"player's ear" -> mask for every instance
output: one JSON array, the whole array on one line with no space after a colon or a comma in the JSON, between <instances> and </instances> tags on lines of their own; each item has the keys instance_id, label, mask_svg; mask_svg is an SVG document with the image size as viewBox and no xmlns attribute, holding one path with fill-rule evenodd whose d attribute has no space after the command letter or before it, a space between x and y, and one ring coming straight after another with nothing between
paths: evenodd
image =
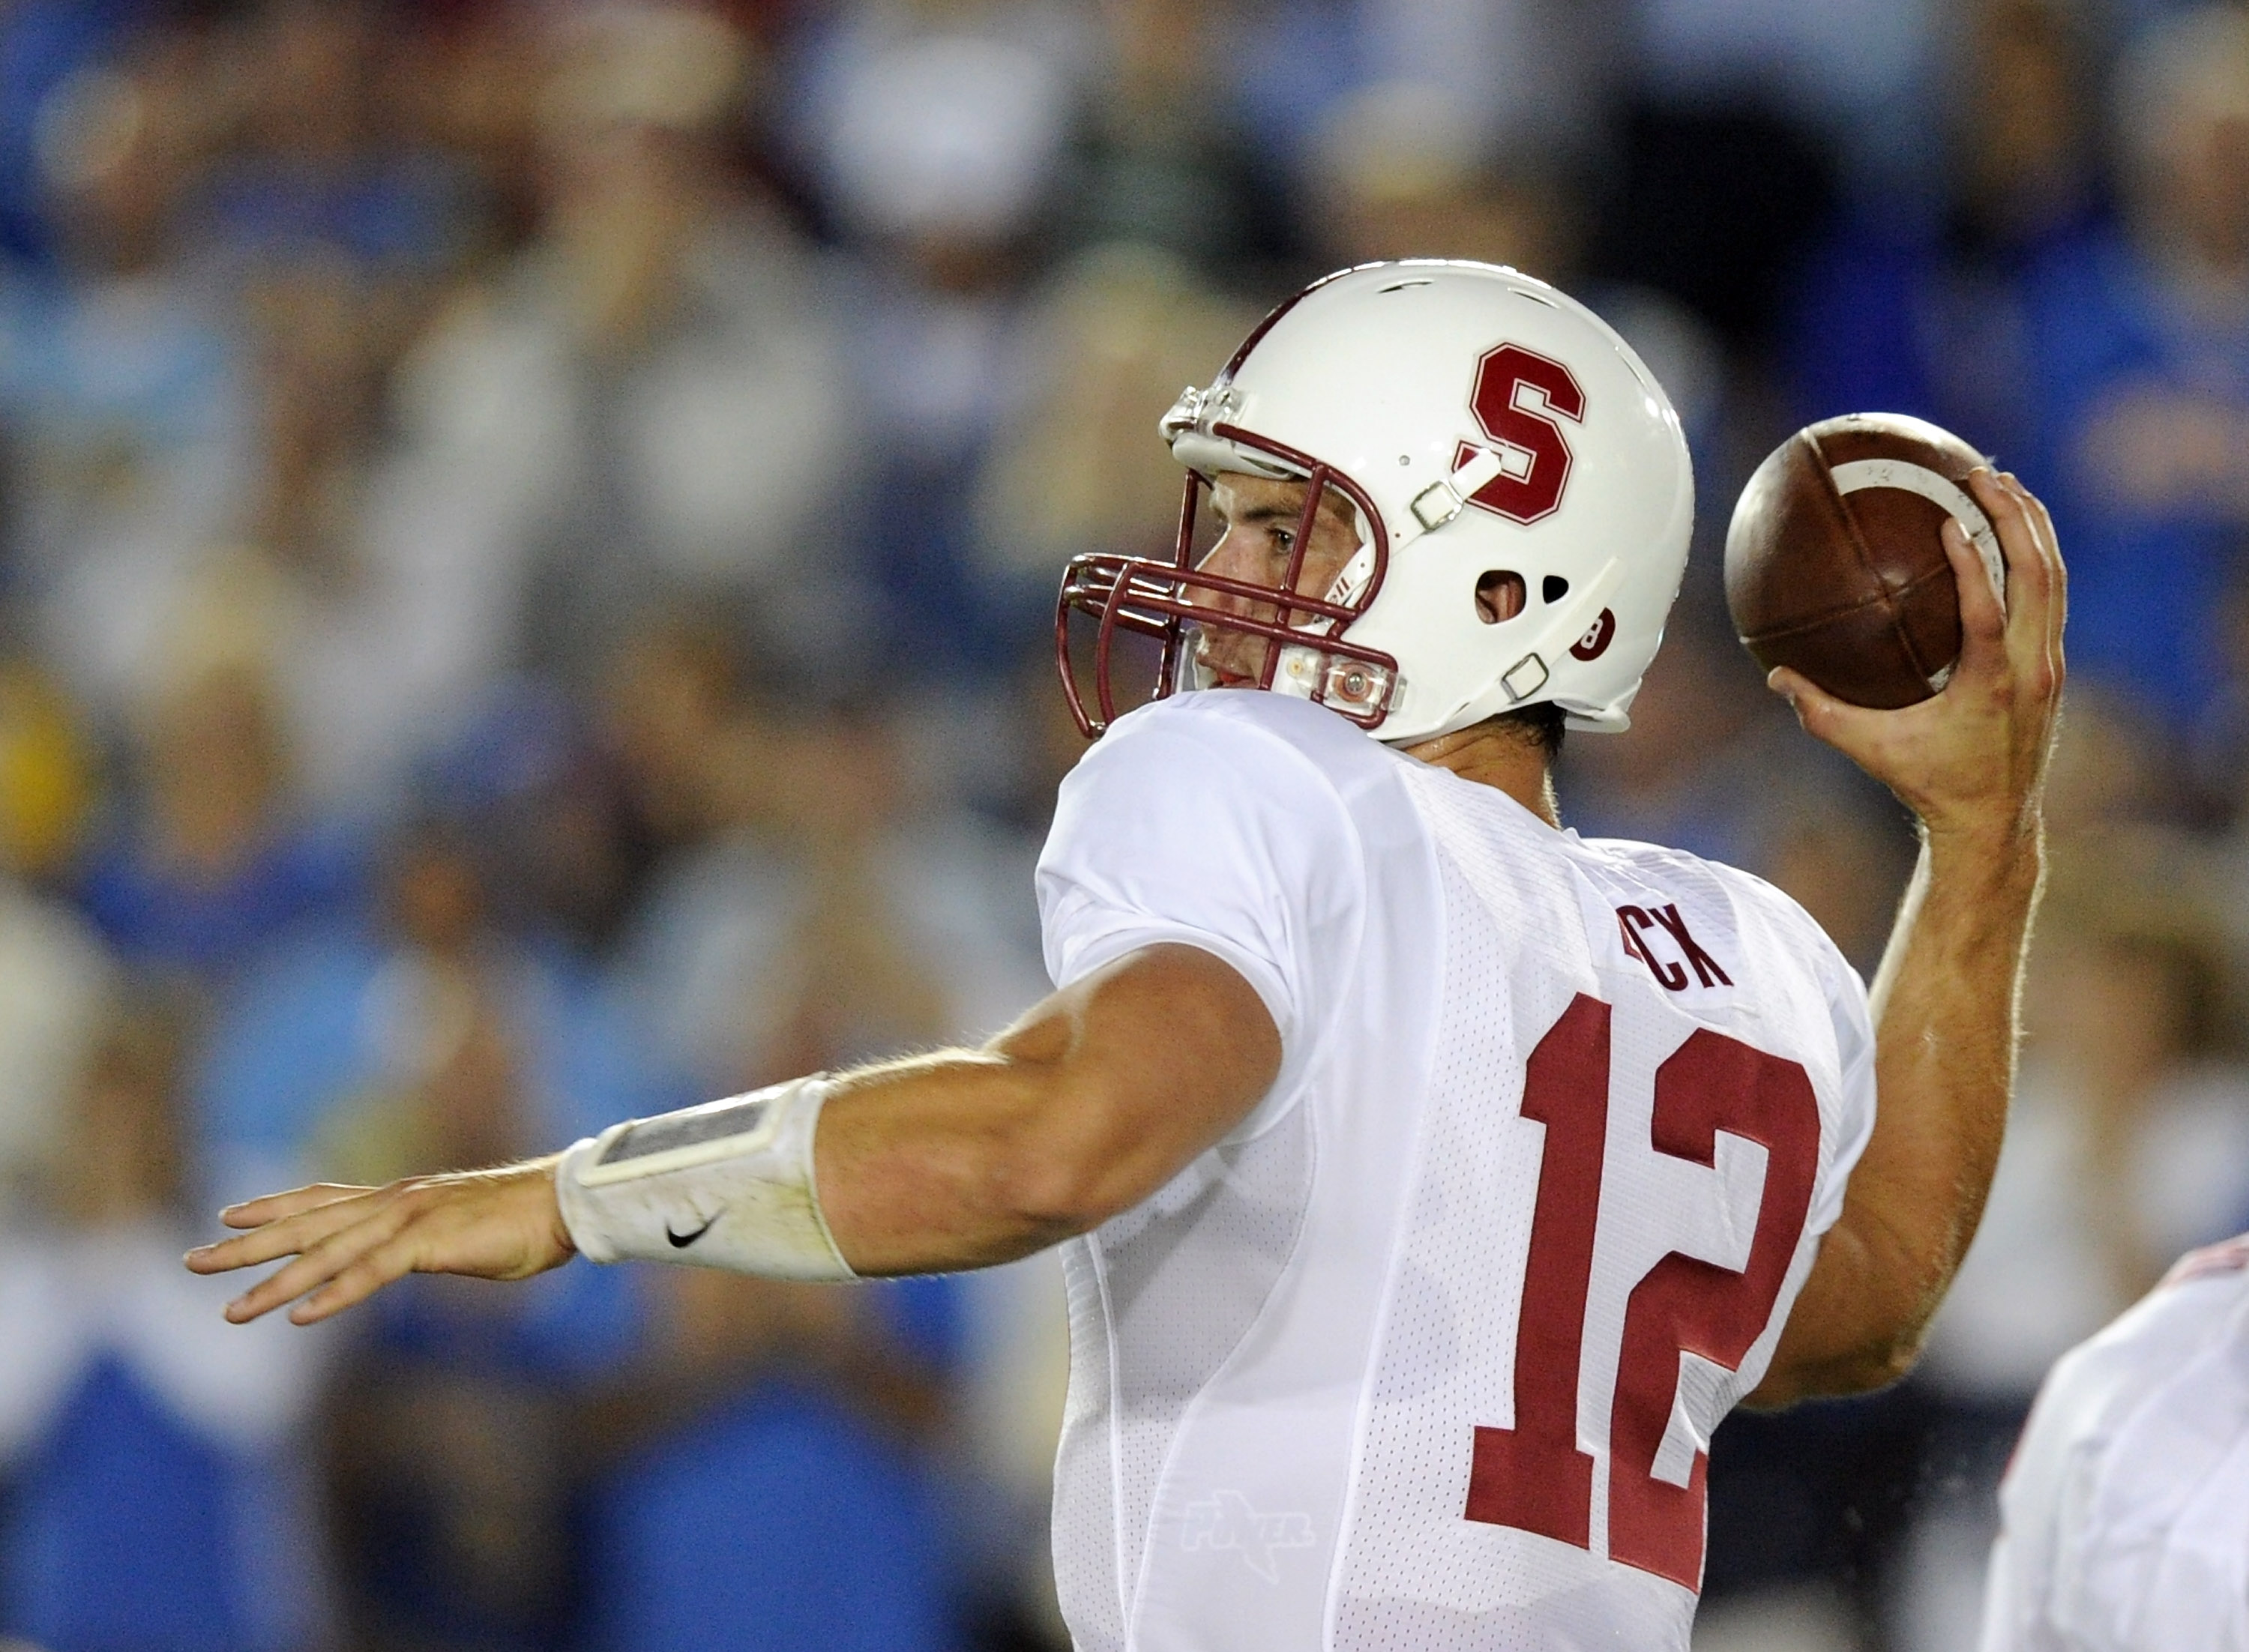
<instances>
[{"instance_id":1,"label":"player's ear","mask_svg":"<svg viewBox=\"0 0 2249 1652\"><path fill-rule=\"evenodd\" d=\"M1510 570L1491 570L1480 576L1475 589L1475 600L1480 619L1486 624L1499 624L1519 615L1526 603L1527 586L1522 574Z\"/></svg>"}]
</instances>

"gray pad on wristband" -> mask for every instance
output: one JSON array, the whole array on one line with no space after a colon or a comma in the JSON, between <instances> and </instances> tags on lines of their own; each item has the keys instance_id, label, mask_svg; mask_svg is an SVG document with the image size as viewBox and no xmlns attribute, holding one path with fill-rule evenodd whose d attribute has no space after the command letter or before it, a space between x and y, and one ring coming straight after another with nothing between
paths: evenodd
<instances>
[{"instance_id":1,"label":"gray pad on wristband","mask_svg":"<svg viewBox=\"0 0 2249 1652\"><path fill-rule=\"evenodd\" d=\"M628 1258L712 1266L774 1278L839 1280L856 1277L837 1251L820 1209L814 1177L813 1143L827 1086L815 1076L652 1118L623 1122L569 1148L557 1171L557 1193L565 1223L581 1253L600 1263Z\"/></svg>"}]
</instances>

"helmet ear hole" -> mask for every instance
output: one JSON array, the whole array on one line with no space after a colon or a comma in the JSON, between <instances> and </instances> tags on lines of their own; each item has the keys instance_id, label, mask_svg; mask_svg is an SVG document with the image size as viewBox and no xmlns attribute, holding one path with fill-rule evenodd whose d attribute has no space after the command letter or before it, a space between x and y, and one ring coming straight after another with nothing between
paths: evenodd
<instances>
[{"instance_id":1,"label":"helmet ear hole","mask_svg":"<svg viewBox=\"0 0 2249 1652\"><path fill-rule=\"evenodd\" d=\"M1566 596L1570 587L1567 579L1558 575L1549 574L1542 580L1542 600L1550 606L1558 602Z\"/></svg>"},{"instance_id":2,"label":"helmet ear hole","mask_svg":"<svg viewBox=\"0 0 2249 1652\"><path fill-rule=\"evenodd\" d=\"M1523 577L1514 571L1488 571L1479 577L1475 587L1475 600L1480 620L1486 624L1498 624L1519 615L1526 604L1527 590Z\"/></svg>"}]
</instances>

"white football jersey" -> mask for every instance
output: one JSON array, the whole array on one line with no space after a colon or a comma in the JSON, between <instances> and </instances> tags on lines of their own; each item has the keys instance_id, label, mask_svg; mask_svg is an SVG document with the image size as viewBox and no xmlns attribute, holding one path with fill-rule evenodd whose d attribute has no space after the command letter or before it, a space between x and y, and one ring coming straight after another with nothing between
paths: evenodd
<instances>
[{"instance_id":1,"label":"white football jersey","mask_svg":"<svg viewBox=\"0 0 2249 1652\"><path fill-rule=\"evenodd\" d=\"M1065 1247L1074 1367L1056 1482L1055 1551L1063 1607L1080 1652L1686 1649L1703 1548L1705 1450L1712 1428L1759 1377L1873 1121L1872 1041L1862 984L1801 908L1760 881L1677 852L1556 832L1506 795L1393 752L1322 708L1276 695L1224 690L1179 696L1125 716L1067 779L1038 877L1048 964L1062 985L1150 943L1187 943L1225 958L1257 989L1282 1034L1282 1073L1246 1122L1145 1203Z\"/></svg>"},{"instance_id":2,"label":"white football jersey","mask_svg":"<svg viewBox=\"0 0 2249 1652\"><path fill-rule=\"evenodd\" d=\"M1982 1643L1983 1652L2241 1652L2249 1648L2249 1236L2188 1256L2150 1296L2056 1363L2042 1388L1999 1494L2002 1528L1990 1566Z\"/></svg>"}]
</instances>

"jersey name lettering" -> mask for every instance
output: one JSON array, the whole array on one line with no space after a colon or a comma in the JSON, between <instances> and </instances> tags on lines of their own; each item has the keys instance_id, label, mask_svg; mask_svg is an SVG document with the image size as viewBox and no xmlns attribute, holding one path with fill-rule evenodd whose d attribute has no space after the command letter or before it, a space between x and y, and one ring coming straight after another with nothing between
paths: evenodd
<instances>
[{"instance_id":1,"label":"jersey name lettering","mask_svg":"<svg viewBox=\"0 0 2249 1652\"><path fill-rule=\"evenodd\" d=\"M1692 967L1697 984L1705 988L1733 984L1723 969L1694 938L1675 903L1647 909L1628 904L1617 909L1624 950L1644 963L1659 984L1670 992L1682 991L1688 985L1686 966ZM1668 936L1681 956L1680 961L1660 961L1642 936L1658 929Z\"/></svg>"}]
</instances>

